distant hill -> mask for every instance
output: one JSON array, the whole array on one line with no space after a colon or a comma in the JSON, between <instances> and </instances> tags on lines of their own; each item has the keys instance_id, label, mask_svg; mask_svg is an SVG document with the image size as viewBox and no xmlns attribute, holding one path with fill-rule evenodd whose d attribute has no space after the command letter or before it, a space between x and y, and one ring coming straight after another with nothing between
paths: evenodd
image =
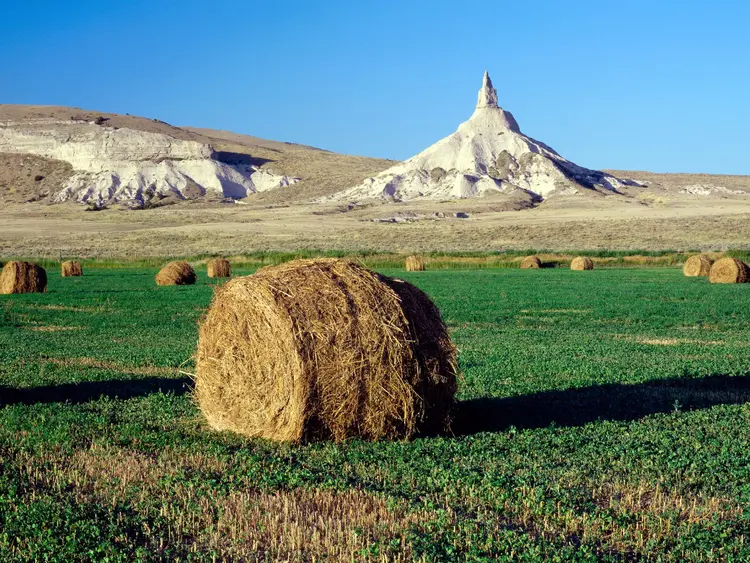
<instances>
[{"instance_id":1,"label":"distant hill","mask_svg":"<svg viewBox=\"0 0 750 563\"><path fill-rule=\"evenodd\" d=\"M389 160L339 154L310 146L264 139L227 131L175 126L156 119L56 106L0 105L0 131L35 128L50 131L68 128L75 123L92 129L94 123L103 133L127 130L155 135L144 139L172 139L183 141L193 147L211 146L215 152L211 158L235 168L244 166L256 168L263 173L273 187L277 177L299 178L297 182L279 189L264 189L252 194L248 189L248 203L283 205L306 204L313 200L341 193L398 164ZM38 154L26 153L18 147L3 151L0 142L0 201L17 202L50 202L77 173L69 162ZM742 198L750 194L750 176L691 174L661 174L648 172L605 170L605 174L620 178L630 178L642 184L642 188L622 187L621 192L627 197L641 199L646 205L666 195L699 203L706 198ZM516 191L512 196L502 196L505 203L499 204L497 197L487 198L487 204L495 208L522 209L531 205L576 207L576 196L560 195L540 203ZM167 201L174 204L182 198L215 198L216 194L185 186L179 196ZM606 196L606 190L590 190L592 195Z\"/></svg>"}]
</instances>

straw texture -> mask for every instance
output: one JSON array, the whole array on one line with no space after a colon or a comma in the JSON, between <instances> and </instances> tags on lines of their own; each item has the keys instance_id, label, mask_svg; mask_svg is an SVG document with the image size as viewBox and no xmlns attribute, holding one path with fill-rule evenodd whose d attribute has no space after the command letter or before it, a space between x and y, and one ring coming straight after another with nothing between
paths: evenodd
<instances>
[{"instance_id":1,"label":"straw texture","mask_svg":"<svg viewBox=\"0 0 750 563\"><path fill-rule=\"evenodd\" d=\"M236 278L217 289L211 306L201 325L197 357L195 399L211 427L251 436L295 442L323 439L343 440L353 436L370 440L408 438L421 431L439 431L447 428L456 387L456 351L438 310L424 293L406 282L381 276L353 262L336 259L298 260L260 270L252 276Z\"/></svg>"},{"instance_id":2,"label":"straw texture","mask_svg":"<svg viewBox=\"0 0 750 563\"><path fill-rule=\"evenodd\" d=\"M589 258L580 256L575 258L571 261L570 268L572 270L580 271L585 270L593 270L594 266L593 261Z\"/></svg>"},{"instance_id":3,"label":"straw texture","mask_svg":"<svg viewBox=\"0 0 750 563\"><path fill-rule=\"evenodd\" d=\"M712 265L709 274L709 281L712 283L746 283L750 281L750 267L738 259L726 257L718 260Z\"/></svg>"},{"instance_id":4,"label":"straw texture","mask_svg":"<svg viewBox=\"0 0 750 563\"><path fill-rule=\"evenodd\" d=\"M11 261L6 264L0 274L0 294L42 293L46 292L47 282L47 275L45 269L35 264L27 262L15 261Z\"/></svg>"},{"instance_id":5,"label":"straw texture","mask_svg":"<svg viewBox=\"0 0 750 563\"><path fill-rule=\"evenodd\" d=\"M221 258L216 258L211 260L207 264L207 274L209 278L227 278L231 277L231 266L228 260Z\"/></svg>"},{"instance_id":6,"label":"straw texture","mask_svg":"<svg viewBox=\"0 0 750 563\"><path fill-rule=\"evenodd\" d=\"M540 259L536 256L528 256L523 259L520 265L520 269L539 269L542 267L542 263Z\"/></svg>"},{"instance_id":7,"label":"straw texture","mask_svg":"<svg viewBox=\"0 0 750 563\"><path fill-rule=\"evenodd\" d=\"M423 257L415 255L413 255L406 258L405 263L405 267L406 271L425 271L425 263Z\"/></svg>"},{"instance_id":8,"label":"straw texture","mask_svg":"<svg viewBox=\"0 0 750 563\"><path fill-rule=\"evenodd\" d=\"M182 261L170 262L158 272L155 278L156 283L161 286L176 285L190 285L195 283L196 279L196 275L189 263Z\"/></svg>"},{"instance_id":9,"label":"straw texture","mask_svg":"<svg viewBox=\"0 0 750 563\"><path fill-rule=\"evenodd\" d=\"M709 256L701 254L692 256L687 259L683 267L683 272L685 276L693 277L700 276L708 276L712 265L713 261Z\"/></svg>"},{"instance_id":10,"label":"straw texture","mask_svg":"<svg viewBox=\"0 0 750 563\"><path fill-rule=\"evenodd\" d=\"M83 275L83 271L80 262L76 261L66 261L61 264L61 273L62 277L78 277Z\"/></svg>"}]
</instances>

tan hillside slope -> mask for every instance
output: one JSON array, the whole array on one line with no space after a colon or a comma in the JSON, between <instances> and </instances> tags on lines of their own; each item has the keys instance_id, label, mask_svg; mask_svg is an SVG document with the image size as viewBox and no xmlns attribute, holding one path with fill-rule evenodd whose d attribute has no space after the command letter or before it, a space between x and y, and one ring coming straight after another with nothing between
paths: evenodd
<instances>
[{"instance_id":1,"label":"tan hillside slope","mask_svg":"<svg viewBox=\"0 0 750 563\"><path fill-rule=\"evenodd\" d=\"M279 191L272 191L256 194L253 199L264 202L283 203L303 202L311 199L336 193L388 168L393 165L395 161L390 160L340 154L304 145L267 140L245 135L224 131L186 127L184 130L210 140L215 146L223 146L226 150L245 151L257 158L265 161L264 165L279 173L300 176L301 182Z\"/></svg>"},{"instance_id":2,"label":"tan hillside slope","mask_svg":"<svg viewBox=\"0 0 750 563\"><path fill-rule=\"evenodd\" d=\"M55 106L0 105L0 201L36 201L57 202L72 199L82 203L108 204L125 202L129 206L139 208L155 191L159 201L165 198L170 204L187 199L215 200L224 197L240 199L277 188L289 188L298 182L302 184L277 195L259 198L267 203L304 200L339 191L391 165L390 161L342 155L306 146L273 141L222 131L177 127L155 119ZM19 157L23 158L24 166L19 166Z\"/></svg>"}]
</instances>

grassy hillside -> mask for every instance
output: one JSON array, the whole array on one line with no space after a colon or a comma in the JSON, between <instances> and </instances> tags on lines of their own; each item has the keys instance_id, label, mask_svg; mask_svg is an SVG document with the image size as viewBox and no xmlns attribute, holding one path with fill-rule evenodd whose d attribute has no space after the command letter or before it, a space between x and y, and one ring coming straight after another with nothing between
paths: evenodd
<instances>
[{"instance_id":1,"label":"grassy hillside","mask_svg":"<svg viewBox=\"0 0 750 563\"><path fill-rule=\"evenodd\" d=\"M156 288L153 269L96 269L79 279L50 276L49 294L0 297L0 551L6 560L206 560L249 557L306 561L328 554L329 560L518 561L741 561L750 557L746 512L750 474L750 349L747 345L750 286L713 286L670 269L537 270L385 271L410 280L429 293L438 304L458 346L463 374L453 436L423 437L408 443L327 443L299 446L280 445L209 431L189 396L198 319L211 299L212 287L201 270L197 286Z\"/></svg>"}]
</instances>

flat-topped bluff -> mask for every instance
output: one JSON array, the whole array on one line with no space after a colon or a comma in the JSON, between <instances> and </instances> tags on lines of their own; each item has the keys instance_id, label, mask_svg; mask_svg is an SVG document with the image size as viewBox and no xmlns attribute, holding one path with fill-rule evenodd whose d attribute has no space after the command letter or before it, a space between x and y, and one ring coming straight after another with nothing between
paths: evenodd
<instances>
[{"instance_id":1,"label":"flat-topped bluff","mask_svg":"<svg viewBox=\"0 0 750 563\"><path fill-rule=\"evenodd\" d=\"M331 196L330 200L356 200L377 198L400 201L422 198L429 199L454 199L493 194L509 194L523 190L539 200L555 194L573 194L588 190L607 193L617 193L620 187L637 184L631 181L620 179L606 173L581 167L565 159L548 146L523 134L511 113L499 107L497 93L486 71L473 115L452 134L404 162L396 165L352 188Z\"/></svg>"},{"instance_id":2,"label":"flat-topped bluff","mask_svg":"<svg viewBox=\"0 0 750 563\"><path fill-rule=\"evenodd\" d=\"M0 120L0 153L30 155L68 163L74 172L49 198L56 202L71 200L99 205L122 202L138 208L154 197L173 196L180 200L210 193L222 197L243 198L250 194L293 184L300 179L286 175L277 175L254 164L246 154L235 155L219 153L209 144L188 138L191 133L165 125L165 132L151 131L108 125L109 119L102 116L89 120L72 116L69 120L37 117Z\"/></svg>"}]
</instances>

